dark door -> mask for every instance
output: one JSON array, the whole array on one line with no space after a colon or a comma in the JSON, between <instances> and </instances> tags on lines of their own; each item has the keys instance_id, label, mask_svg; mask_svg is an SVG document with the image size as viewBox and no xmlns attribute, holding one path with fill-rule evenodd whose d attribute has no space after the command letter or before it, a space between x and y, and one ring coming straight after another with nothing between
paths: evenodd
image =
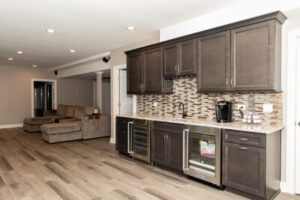
<instances>
[{"instance_id":1,"label":"dark door","mask_svg":"<svg viewBox=\"0 0 300 200\"><path fill-rule=\"evenodd\" d=\"M159 130L155 130L153 131L152 140L152 158L153 162L164 166L168 166L168 149L167 138L167 134L163 131Z\"/></svg>"},{"instance_id":2,"label":"dark door","mask_svg":"<svg viewBox=\"0 0 300 200\"><path fill-rule=\"evenodd\" d=\"M128 85L127 89L127 93L130 94L137 94L142 93L143 75L143 65L142 54L134 54L132 55L128 55L127 60L127 85Z\"/></svg>"},{"instance_id":3,"label":"dark door","mask_svg":"<svg viewBox=\"0 0 300 200\"><path fill-rule=\"evenodd\" d=\"M169 148L168 150L169 158L169 166L170 168L182 171L183 169L183 134L181 130L180 129L178 130L174 130L174 132L170 132L167 137L168 144Z\"/></svg>"},{"instance_id":4,"label":"dark door","mask_svg":"<svg viewBox=\"0 0 300 200\"><path fill-rule=\"evenodd\" d=\"M217 91L225 91L230 90L230 31L225 31L227 32L223 32L207 36L199 38L197 41L197 60L198 72L197 76L198 92Z\"/></svg>"},{"instance_id":5,"label":"dark door","mask_svg":"<svg viewBox=\"0 0 300 200\"><path fill-rule=\"evenodd\" d=\"M268 21L260 23L235 29L231 31L231 76L232 80L231 85L231 90L239 91L256 90L273 90L274 85L273 84L274 79L275 59L274 60L275 52L275 21Z\"/></svg>"},{"instance_id":6,"label":"dark door","mask_svg":"<svg viewBox=\"0 0 300 200\"><path fill-rule=\"evenodd\" d=\"M164 47L163 53L164 55L164 76L168 76L166 77L172 76L176 76L179 72L179 50L177 44L172 44L174 45L171 45Z\"/></svg>"},{"instance_id":7,"label":"dark door","mask_svg":"<svg viewBox=\"0 0 300 200\"><path fill-rule=\"evenodd\" d=\"M179 75L195 75L197 71L196 70L196 41L195 39L193 40L189 40L178 44L179 48L180 63L179 66Z\"/></svg>"},{"instance_id":8,"label":"dark door","mask_svg":"<svg viewBox=\"0 0 300 200\"><path fill-rule=\"evenodd\" d=\"M265 197L265 188L264 190L265 182L265 149L224 142L223 145L223 184L230 187L243 192L260 197Z\"/></svg>"},{"instance_id":9,"label":"dark door","mask_svg":"<svg viewBox=\"0 0 300 200\"><path fill-rule=\"evenodd\" d=\"M126 118L122 118L118 117L116 121L116 148L119 152L124 154L128 154L128 123L130 120Z\"/></svg>"},{"instance_id":10,"label":"dark door","mask_svg":"<svg viewBox=\"0 0 300 200\"><path fill-rule=\"evenodd\" d=\"M153 93L158 92L156 93L162 92L163 84L163 63L162 52L162 48L158 48L156 49L150 50L145 52L144 55L144 93Z\"/></svg>"}]
</instances>

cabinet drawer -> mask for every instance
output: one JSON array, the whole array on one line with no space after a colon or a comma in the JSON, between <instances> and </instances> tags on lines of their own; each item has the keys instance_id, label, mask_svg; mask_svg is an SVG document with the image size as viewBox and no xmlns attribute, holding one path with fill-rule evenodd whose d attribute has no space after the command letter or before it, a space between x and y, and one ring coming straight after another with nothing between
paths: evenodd
<instances>
[{"instance_id":1,"label":"cabinet drawer","mask_svg":"<svg viewBox=\"0 0 300 200\"><path fill-rule=\"evenodd\" d=\"M183 125L181 124L170 123L162 122L154 122L153 125L153 129L156 130L166 131L170 133L182 133L183 131Z\"/></svg>"},{"instance_id":2,"label":"cabinet drawer","mask_svg":"<svg viewBox=\"0 0 300 200\"><path fill-rule=\"evenodd\" d=\"M252 146L261 147L265 147L266 139L265 140L265 135L257 133L244 132L229 130L224 130L223 133L223 141L228 142L239 144L247 145Z\"/></svg>"}]
</instances>

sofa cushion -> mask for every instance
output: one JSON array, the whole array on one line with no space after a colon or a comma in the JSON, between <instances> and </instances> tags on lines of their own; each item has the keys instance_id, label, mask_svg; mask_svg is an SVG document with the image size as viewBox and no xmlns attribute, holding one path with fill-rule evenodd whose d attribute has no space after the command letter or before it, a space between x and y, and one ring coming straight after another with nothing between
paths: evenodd
<instances>
[{"instance_id":1,"label":"sofa cushion","mask_svg":"<svg viewBox=\"0 0 300 200\"><path fill-rule=\"evenodd\" d=\"M85 108L85 115L92 115L94 112L95 107L93 106L88 106L86 107Z\"/></svg>"},{"instance_id":2,"label":"sofa cushion","mask_svg":"<svg viewBox=\"0 0 300 200\"><path fill-rule=\"evenodd\" d=\"M76 122L62 122L64 123L47 124L41 126L41 129L43 133L52 134L54 134L67 133L80 131L81 129L80 123Z\"/></svg>"},{"instance_id":3,"label":"sofa cushion","mask_svg":"<svg viewBox=\"0 0 300 200\"><path fill-rule=\"evenodd\" d=\"M65 116L67 107L67 105L59 104L57 108L57 115L64 116Z\"/></svg>"},{"instance_id":4,"label":"sofa cushion","mask_svg":"<svg viewBox=\"0 0 300 200\"><path fill-rule=\"evenodd\" d=\"M66 117L70 117L73 118L74 116L76 106L67 106L65 114Z\"/></svg>"},{"instance_id":5,"label":"sofa cushion","mask_svg":"<svg viewBox=\"0 0 300 200\"><path fill-rule=\"evenodd\" d=\"M80 122L80 119L72 118L63 118L65 119L61 119L60 118L59 123L70 122Z\"/></svg>"},{"instance_id":6,"label":"sofa cushion","mask_svg":"<svg viewBox=\"0 0 300 200\"><path fill-rule=\"evenodd\" d=\"M25 118L24 120L24 124L39 125L44 124L51 123L55 122L53 121L55 120L50 117L35 117L33 118Z\"/></svg>"},{"instance_id":7,"label":"sofa cushion","mask_svg":"<svg viewBox=\"0 0 300 200\"><path fill-rule=\"evenodd\" d=\"M79 119L83 118L82 117L86 116L86 108L85 107L81 107L79 106L75 108L74 117L74 118Z\"/></svg>"}]
</instances>

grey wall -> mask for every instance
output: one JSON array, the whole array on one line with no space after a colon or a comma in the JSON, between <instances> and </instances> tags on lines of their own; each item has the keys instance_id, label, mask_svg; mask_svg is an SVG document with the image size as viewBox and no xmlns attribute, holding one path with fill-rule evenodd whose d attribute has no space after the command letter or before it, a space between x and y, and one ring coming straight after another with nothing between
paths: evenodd
<instances>
[{"instance_id":1,"label":"grey wall","mask_svg":"<svg viewBox=\"0 0 300 200\"><path fill-rule=\"evenodd\" d=\"M111 60L110 62L111 66L122 65L122 64L126 64L126 54L123 52L130 50L141 47L156 43L160 42L159 41L159 36L158 36L155 38L151 39L126 46L119 48L113 49L111 52Z\"/></svg>"},{"instance_id":2,"label":"grey wall","mask_svg":"<svg viewBox=\"0 0 300 200\"><path fill-rule=\"evenodd\" d=\"M57 98L58 104L76 105L85 106L92 106L93 104L93 81L91 80L79 79L58 79L57 84L58 85L57 92Z\"/></svg>"},{"instance_id":3,"label":"grey wall","mask_svg":"<svg viewBox=\"0 0 300 200\"><path fill-rule=\"evenodd\" d=\"M17 124L21 124L24 118L31 116L31 79L56 79L52 72L51 73L44 69L36 68L15 67L9 66L0 66L0 125ZM92 87L92 81L84 80L64 79L60 80L60 78L57 82L57 96L58 104L60 103L82 105L92 105L93 92Z\"/></svg>"}]
</instances>

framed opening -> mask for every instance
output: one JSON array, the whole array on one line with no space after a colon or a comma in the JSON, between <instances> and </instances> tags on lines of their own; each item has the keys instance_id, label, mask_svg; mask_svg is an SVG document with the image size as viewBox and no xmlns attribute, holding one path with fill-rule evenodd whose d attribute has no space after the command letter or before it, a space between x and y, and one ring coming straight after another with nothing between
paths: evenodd
<instances>
[{"instance_id":1,"label":"framed opening","mask_svg":"<svg viewBox=\"0 0 300 200\"><path fill-rule=\"evenodd\" d=\"M56 109L57 107L57 82L56 80L44 79L31 79L31 117L38 117L43 116L44 110L49 110Z\"/></svg>"}]
</instances>

